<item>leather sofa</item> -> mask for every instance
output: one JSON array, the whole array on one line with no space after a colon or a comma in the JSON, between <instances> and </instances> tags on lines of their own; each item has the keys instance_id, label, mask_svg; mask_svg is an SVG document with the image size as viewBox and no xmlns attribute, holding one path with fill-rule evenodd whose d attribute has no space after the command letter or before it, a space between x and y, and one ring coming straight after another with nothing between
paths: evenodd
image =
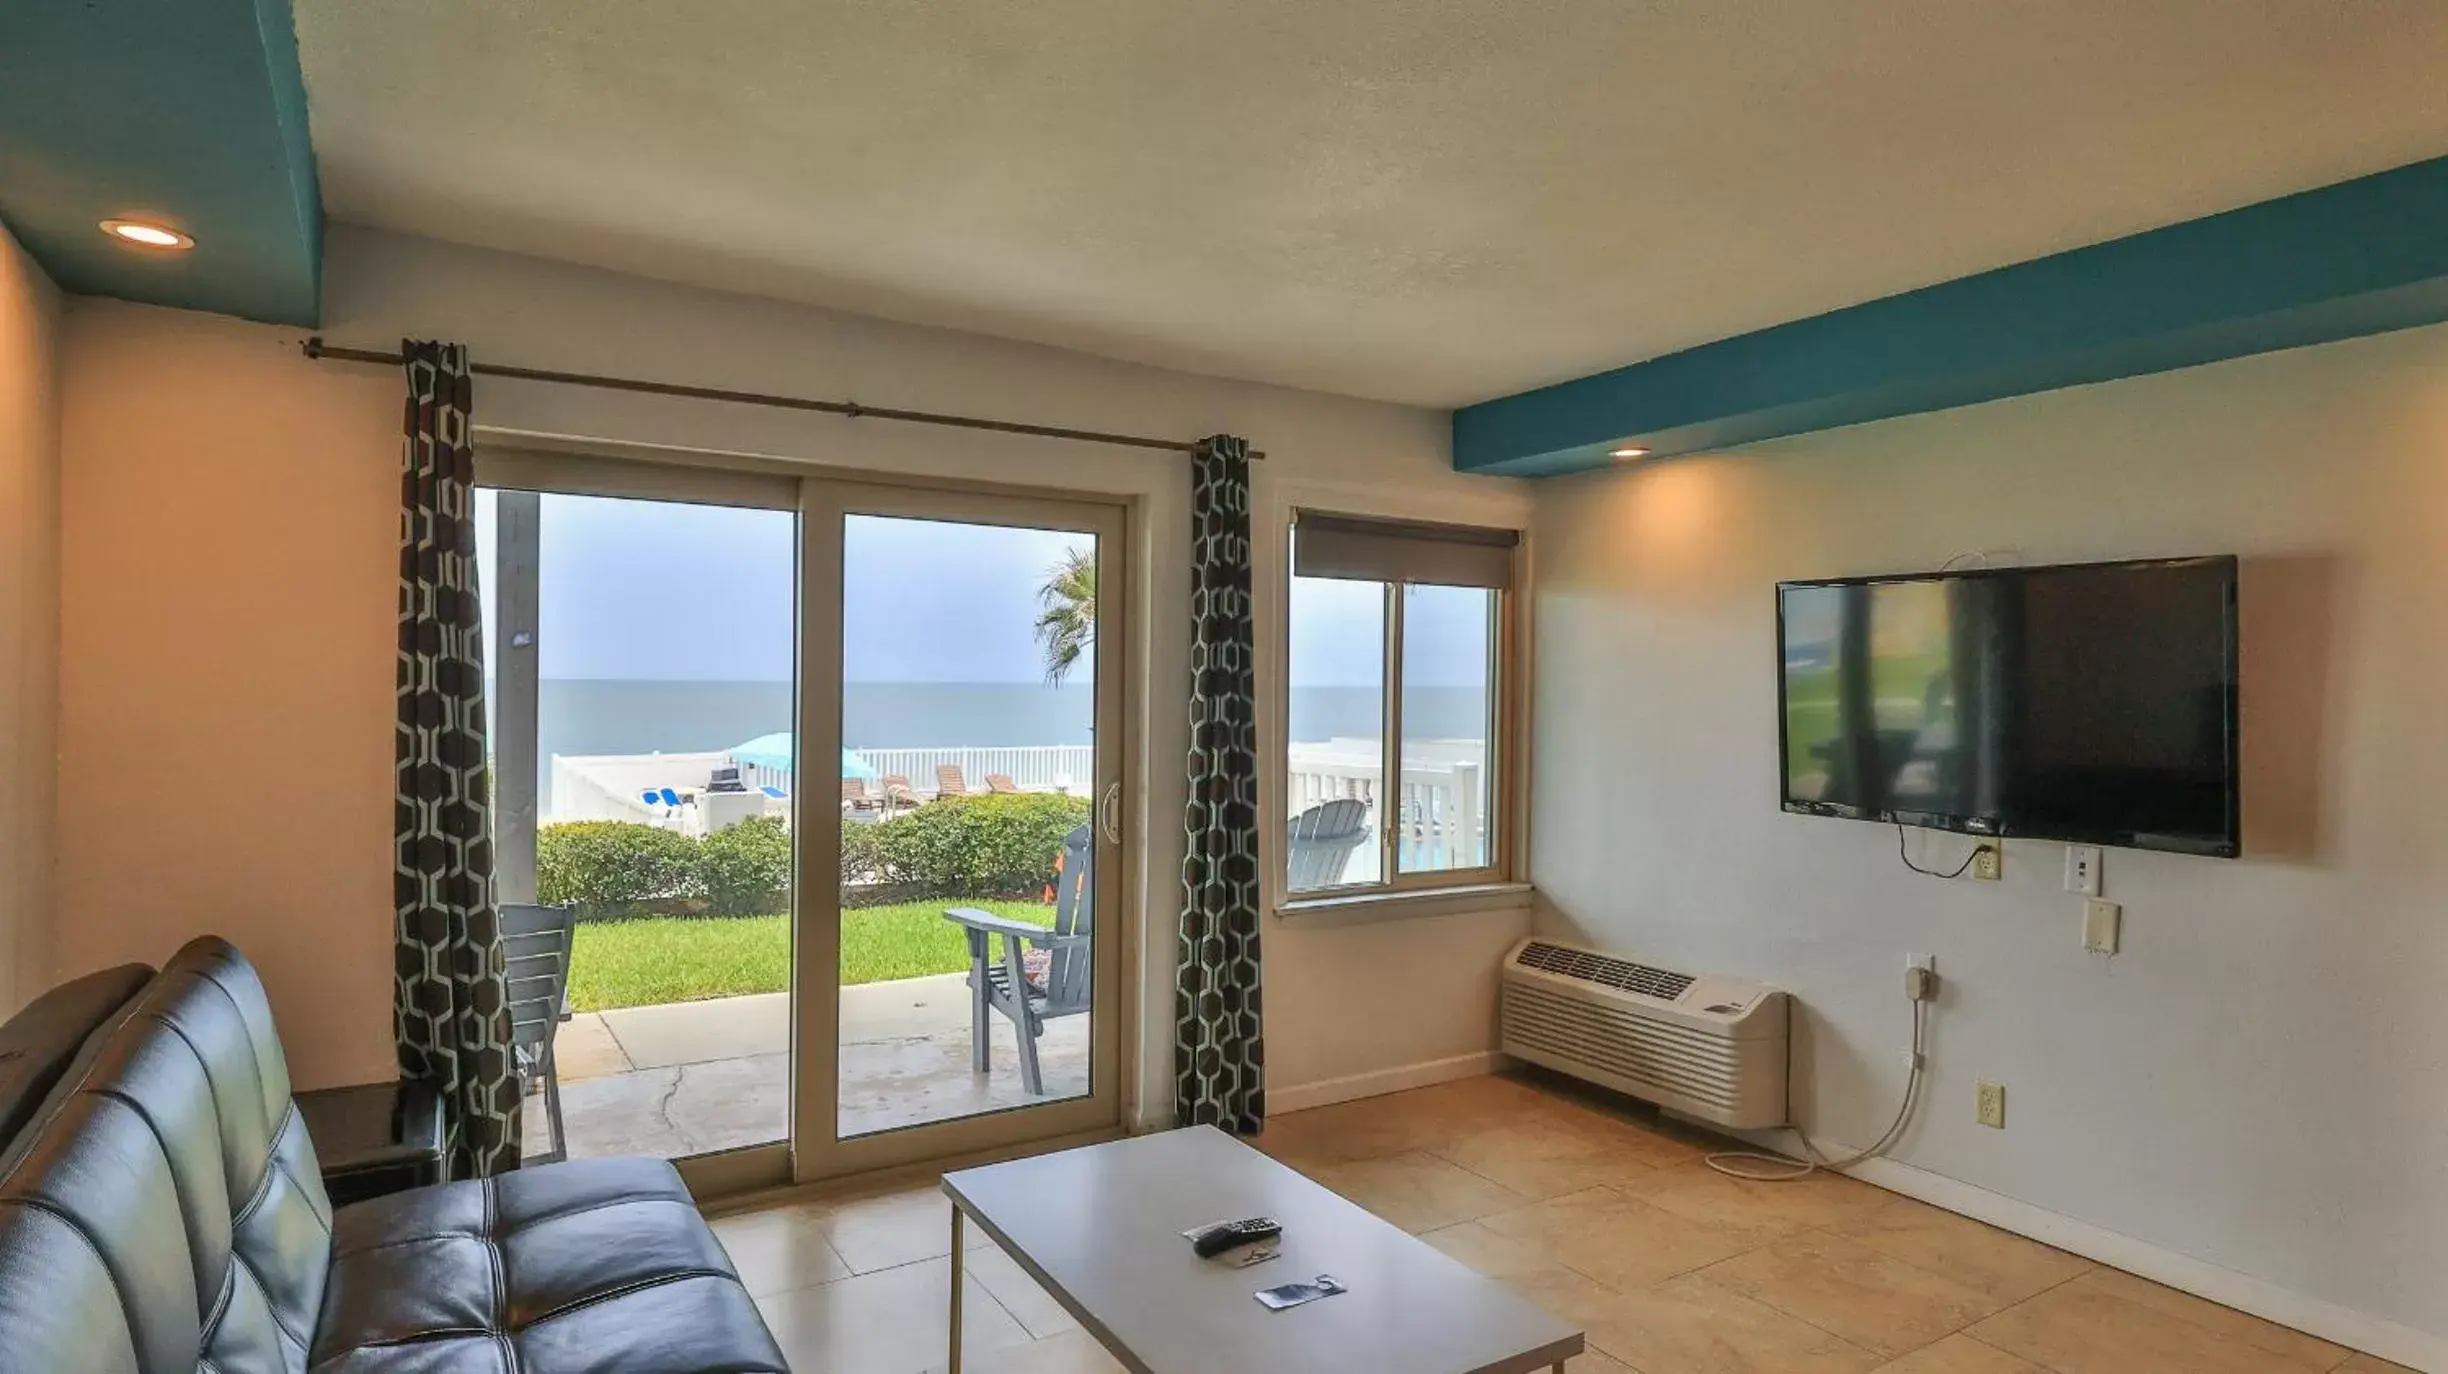
<instances>
[{"instance_id":1,"label":"leather sofa","mask_svg":"<svg viewBox=\"0 0 2448 1374\"><path fill-rule=\"evenodd\" d=\"M787 1371L787 1366L734 1269L668 1162L638 1159L581 1160L392 1194L334 1210L326 1196L260 982L235 948L208 937L185 947L156 975L140 966L109 970L54 989L0 1029L0 1374L486 1373L683 1374L687 1371Z\"/></svg>"}]
</instances>

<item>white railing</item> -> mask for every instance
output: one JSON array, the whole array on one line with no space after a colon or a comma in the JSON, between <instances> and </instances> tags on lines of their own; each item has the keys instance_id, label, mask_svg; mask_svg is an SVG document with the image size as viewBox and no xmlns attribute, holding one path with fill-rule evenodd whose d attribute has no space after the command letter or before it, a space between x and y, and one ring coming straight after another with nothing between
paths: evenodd
<instances>
[{"instance_id":1,"label":"white railing","mask_svg":"<svg viewBox=\"0 0 2448 1374\"><path fill-rule=\"evenodd\" d=\"M959 767L970 791L986 791L985 778L991 774L1008 775L1021 790L1086 793L1094 786L1095 746L1091 745L911 748L855 748L851 751L883 776L907 776L914 792L927 796L937 792L938 768L947 765Z\"/></svg>"},{"instance_id":2,"label":"white railing","mask_svg":"<svg viewBox=\"0 0 2448 1374\"><path fill-rule=\"evenodd\" d=\"M1471 868L1487 863L1483 792L1484 748L1473 740L1408 743L1396 791L1397 838L1406 868ZM1323 743L1296 743L1289 748L1287 765L1287 818L1327 801L1349 797L1367 803L1372 828L1381 822L1383 762L1378 741L1339 738ZM1378 849L1365 845L1353 855L1343 875L1346 882L1373 881L1378 875Z\"/></svg>"}]
</instances>

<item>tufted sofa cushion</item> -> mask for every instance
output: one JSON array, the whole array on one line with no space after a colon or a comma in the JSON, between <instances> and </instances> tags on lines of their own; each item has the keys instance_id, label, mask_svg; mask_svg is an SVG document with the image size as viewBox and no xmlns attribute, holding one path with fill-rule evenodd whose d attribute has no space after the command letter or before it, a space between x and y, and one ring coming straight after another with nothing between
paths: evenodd
<instances>
[{"instance_id":1,"label":"tufted sofa cushion","mask_svg":"<svg viewBox=\"0 0 2448 1374\"><path fill-rule=\"evenodd\" d=\"M0 1374L301 1374L310 1367L343 1371L779 1371L787 1369L754 1307L670 1166L659 1161L592 1161L404 1193L332 1212L258 979L235 948L210 937L191 943L137 994L122 1017L91 1035L20 1137L0 1154Z\"/></svg>"},{"instance_id":2,"label":"tufted sofa cushion","mask_svg":"<svg viewBox=\"0 0 2448 1374\"><path fill-rule=\"evenodd\" d=\"M672 1166L658 1159L587 1160L371 1199L341 1211L315 1358L317 1370L398 1372L568 1370L604 1374L654 1374L677 1369L786 1370L751 1300Z\"/></svg>"},{"instance_id":3,"label":"tufted sofa cushion","mask_svg":"<svg viewBox=\"0 0 2448 1374\"><path fill-rule=\"evenodd\" d=\"M33 1341L9 1337L6 1358L44 1357L25 1368L120 1368L151 1374L209 1369L231 1374L303 1369L328 1266L330 1209L303 1124L297 1117L267 1005L251 968L224 942L191 943L140 992L127 1016L93 1042L62 1083L62 1096L13 1148L0 1173L0 1323L32 1308ZM44 1289L22 1291L21 1276L53 1267L69 1302L47 1301Z\"/></svg>"},{"instance_id":4,"label":"tufted sofa cushion","mask_svg":"<svg viewBox=\"0 0 2448 1374\"><path fill-rule=\"evenodd\" d=\"M34 1115L91 1035L116 1014L151 980L155 970L140 963L97 971L48 990L0 1027L0 1148L2 1152Z\"/></svg>"}]
</instances>

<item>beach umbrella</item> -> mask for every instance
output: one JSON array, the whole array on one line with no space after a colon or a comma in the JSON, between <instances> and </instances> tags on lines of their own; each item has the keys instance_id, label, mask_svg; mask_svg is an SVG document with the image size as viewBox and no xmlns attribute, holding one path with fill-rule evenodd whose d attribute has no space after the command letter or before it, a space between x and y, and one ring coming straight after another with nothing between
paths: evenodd
<instances>
[{"instance_id":1,"label":"beach umbrella","mask_svg":"<svg viewBox=\"0 0 2448 1374\"><path fill-rule=\"evenodd\" d=\"M725 752L737 763L788 772L793 771L794 739L790 732L779 732L756 737ZM841 750L841 778L874 780L880 777L879 772L850 749Z\"/></svg>"}]
</instances>

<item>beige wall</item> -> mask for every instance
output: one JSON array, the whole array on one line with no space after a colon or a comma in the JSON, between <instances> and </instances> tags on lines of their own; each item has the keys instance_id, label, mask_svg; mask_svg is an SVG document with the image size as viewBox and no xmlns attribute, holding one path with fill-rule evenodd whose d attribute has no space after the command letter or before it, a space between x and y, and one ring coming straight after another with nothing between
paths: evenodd
<instances>
[{"instance_id":1,"label":"beige wall","mask_svg":"<svg viewBox=\"0 0 2448 1374\"><path fill-rule=\"evenodd\" d=\"M2448 1171L2448 1001L2438 990L2448 959L2448 837L2439 800L2448 758L2448 326L1922 416L1543 485L1539 495L1537 878L1544 926L1666 961L1788 987L1805 1008L1797 1110L1830 1141L1872 1140L1900 1098L1907 1015L1898 972L1908 952L1935 952L1945 990L1935 1011L1927 1102L1896 1158L2303 1299L2294 1310L2448 1359ZM2080 900L2061 891L2063 845L2010 841L2003 883L1939 882L1904 871L1890 827L1783 814L1777 806L1773 586L1779 579L1925 569L1972 551L2029 563L2223 551L2241 554L2246 851L2238 862L2109 850L2106 893L2125 906L2123 953L2104 960L2079 947ZM2008 1130L1974 1125L1974 1081L2007 1085ZM1965 842L1931 835L1927 855L1951 865Z\"/></svg>"},{"instance_id":2,"label":"beige wall","mask_svg":"<svg viewBox=\"0 0 2448 1374\"><path fill-rule=\"evenodd\" d=\"M223 929L263 962L302 1083L374 1076L387 1067L392 592L399 381L383 369L301 361L295 333L174 312L93 303L71 312L66 539L69 710L63 725L63 963L81 967L123 957L159 958L188 932ZM337 343L391 347L403 335L462 339L483 359L1190 437L1232 431L1267 450L1256 493L1261 529L1285 518L1294 494L1396 513L1446 511L1527 523L1528 499L1520 484L1451 473L1442 414L1177 374L1064 352L689 289L604 272L335 226L328 245L327 332ZM1135 729L1143 744L1136 825L1145 836L1142 1096L1150 1116L1168 1111L1171 982L1187 730L1187 481L1184 461L1145 453L479 378L475 414L489 432L757 454L820 465L981 478L1127 495L1140 503L1136 672L1150 687ZM1526 917L1497 913L1355 929L1268 929L1270 1079L1278 1088L1405 1067L1490 1047L1490 970Z\"/></svg>"},{"instance_id":3,"label":"beige wall","mask_svg":"<svg viewBox=\"0 0 2448 1374\"><path fill-rule=\"evenodd\" d=\"M303 1086L380 1077L388 1069L392 679L399 392L389 379L317 368L281 344L281 332L218 317L82 298L69 307L65 335L59 964L66 973L128 959L159 963L193 934L219 932L249 952L273 990L291 1066Z\"/></svg>"},{"instance_id":4,"label":"beige wall","mask_svg":"<svg viewBox=\"0 0 2448 1374\"><path fill-rule=\"evenodd\" d=\"M59 659L59 425L57 400L59 295L45 274L0 226L0 1017L40 991L45 984L53 895L53 830Z\"/></svg>"}]
</instances>

